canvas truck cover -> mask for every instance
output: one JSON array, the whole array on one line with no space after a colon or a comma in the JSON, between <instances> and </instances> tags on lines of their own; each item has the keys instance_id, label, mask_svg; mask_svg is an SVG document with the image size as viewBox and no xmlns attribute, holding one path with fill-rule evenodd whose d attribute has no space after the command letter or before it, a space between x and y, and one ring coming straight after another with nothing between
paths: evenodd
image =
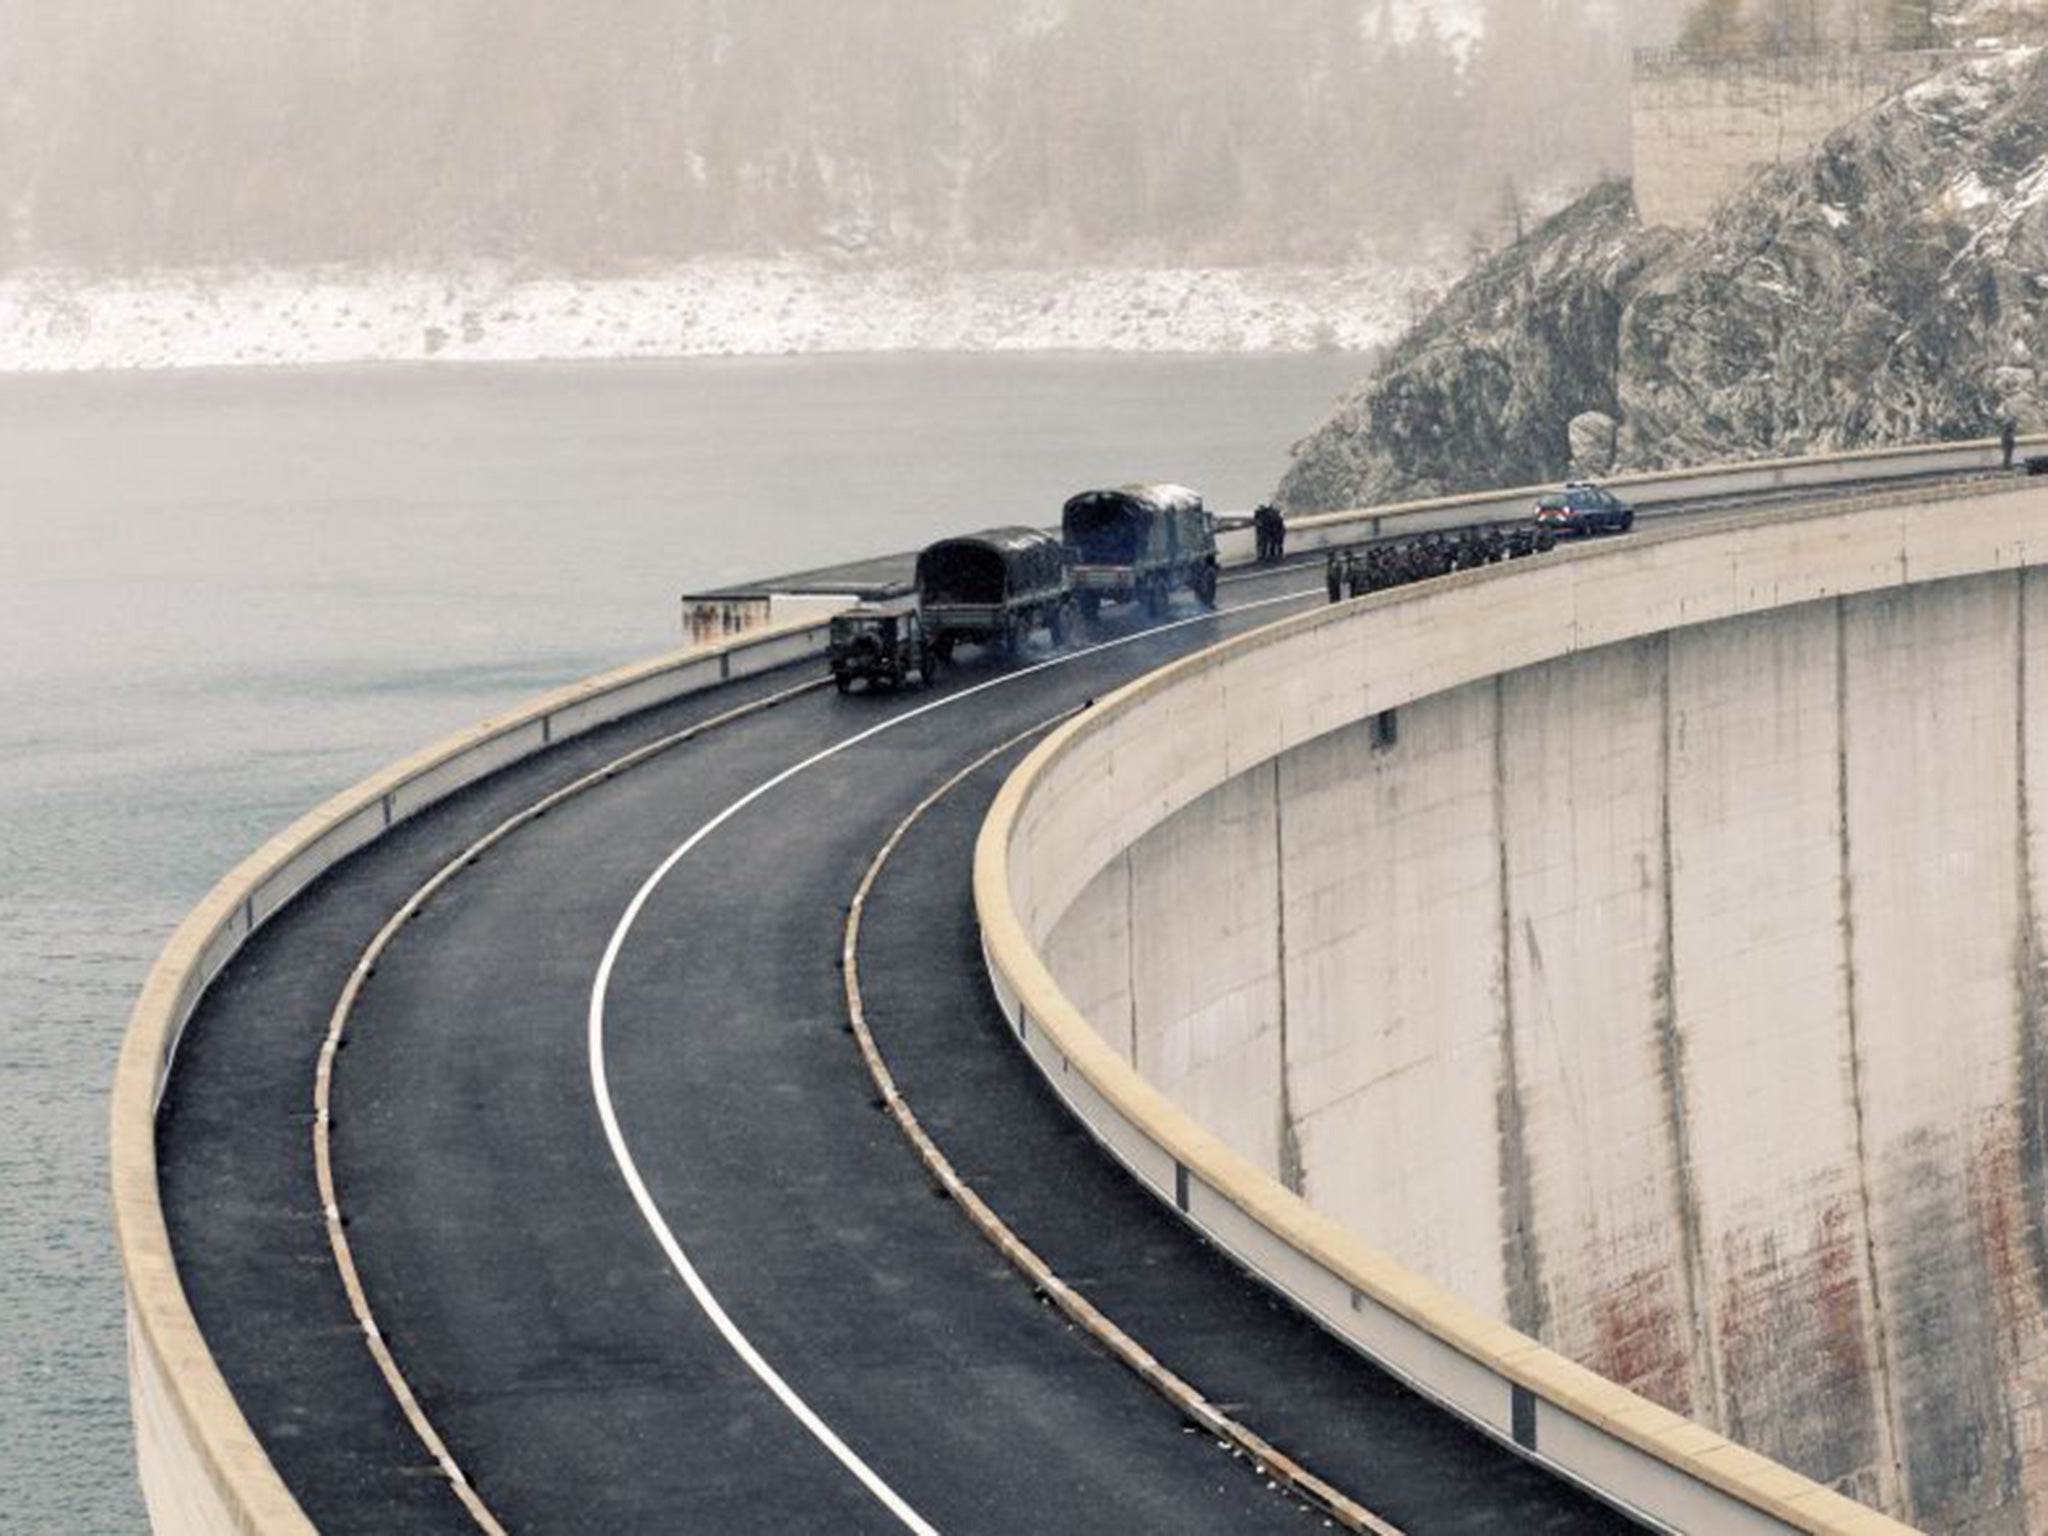
<instances>
[{"instance_id":1,"label":"canvas truck cover","mask_svg":"<svg viewBox=\"0 0 2048 1536\"><path fill-rule=\"evenodd\" d=\"M1066 501L1062 519L1063 539L1081 563L1124 566L1172 558L1178 553L1191 553L1207 545L1209 536L1202 498L1192 490L1175 484L1126 486L1080 493Z\"/></svg>"},{"instance_id":2,"label":"canvas truck cover","mask_svg":"<svg viewBox=\"0 0 2048 1536\"><path fill-rule=\"evenodd\" d=\"M927 547L917 559L916 576L919 598L927 608L999 605L1060 594L1066 587L1065 555L1060 543L1042 531L1021 526L1000 528L942 540Z\"/></svg>"}]
</instances>

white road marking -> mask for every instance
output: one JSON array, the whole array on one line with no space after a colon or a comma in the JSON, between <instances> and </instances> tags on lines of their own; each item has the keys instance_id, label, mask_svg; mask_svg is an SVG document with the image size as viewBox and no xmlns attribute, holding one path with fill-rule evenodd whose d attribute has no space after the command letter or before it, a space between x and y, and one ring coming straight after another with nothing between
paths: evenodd
<instances>
[{"instance_id":1,"label":"white road marking","mask_svg":"<svg viewBox=\"0 0 2048 1536\"><path fill-rule=\"evenodd\" d=\"M805 1402L744 1335L708 1287L653 1200L622 1132L609 1088L605 1051L605 1003L611 975L632 927L657 888L691 851L749 806L801 774L885 732L988 691L1107 650L1230 615L1322 596L1320 587L1208 612L1052 658L989 680L879 722L776 773L705 822L663 860L631 899L608 942L594 978L588 1017L589 1068L598 1114L617 1166L641 1214L680 1279L728 1345L807 1430L908 1529L922 1536L938 1536L938 1532L859 1457Z\"/></svg>"}]
</instances>

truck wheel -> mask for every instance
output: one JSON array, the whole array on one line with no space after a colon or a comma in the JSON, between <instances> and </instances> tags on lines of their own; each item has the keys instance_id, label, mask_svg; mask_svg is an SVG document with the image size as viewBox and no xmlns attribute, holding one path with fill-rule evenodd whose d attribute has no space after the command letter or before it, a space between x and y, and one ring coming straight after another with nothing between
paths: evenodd
<instances>
[{"instance_id":1,"label":"truck wheel","mask_svg":"<svg viewBox=\"0 0 2048 1536\"><path fill-rule=\"evenodd\" d=\"M1055 647L1063 650L1069 642L1073 628L1073 612L1070 604L1063 601L1051 609L1048 627Z\"/></svg>"},{"instance_id":2,"label":"truck wheel","mask_svg":"<svg viewBox=\"0 0 2048 1536\"><path fill-rule=\"evenodd\" d=\"M941 663L950 663L952 657L954 642L950 635L937 640L933 646L933 653Z\"/></svg>"},{"instance_id":3,"label":"truck wheel","mask_svg":"<svg viewBox=\"0 0 2048 1536\"><path fill-rule=\"evenodd\" d=\"M1213 609L1216 603L1218 576L1215 566L1204 566L1196 574L1193 589L1196 597L1203 607Z\"/></svg>"},{"instance_id":4,"label":"truck wheel","mask_svg":"<svg viewBox=\"0 0 2048 1536\"><path fill-rule=\"evenodd\" d=\"M918 672L921 685L928 690L935 685L939 669L939 662L935 653L928 648L919 661Z\"/></svg>"},{"instance_id":5,"label":"truck wheel","mask_svg":"<svg viewBox=\"0 0 2048 1536\"><path fill-rule=\"evenodd\" d=\"M842 695L849 694L852 680L849 674L839 673L834 675L834 681L838 692Z\"/></svg>"},{"instance_id":6,"label":"truck wheel","mask_svg":"<svg viewBox=\"0 0 2048 1536\"><path fill-rule=\"evenodd\" d=\"M1100 595L1091 592L1081 594L1078 600L1080 613L1083 620L1092 624L1100 617Z\"/></svg>"}]
</instances>

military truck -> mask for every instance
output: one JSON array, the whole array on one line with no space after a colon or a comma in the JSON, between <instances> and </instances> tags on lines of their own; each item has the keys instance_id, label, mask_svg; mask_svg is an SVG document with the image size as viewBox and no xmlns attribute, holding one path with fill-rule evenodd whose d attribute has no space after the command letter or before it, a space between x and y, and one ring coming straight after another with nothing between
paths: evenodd
<instances>
[{"instance_id":1,"label":"military truck","mask_svg":"<svg viewBox=\"0 0 2048 1536\"><path fill-rule=\"evenodd\" d=\"M1212 523L1199 494L1176 485L1130 485L1112 489L1087 491L1070 498L1063 508L1062 533L1068 556L1070 580L1084 617L1095 618L1104 602L1138 602L1149 617L1164 617L1174 591L1187 588L1204 607L1214 607L1219 567Z\"/></svg>"},{"instance_id":2,"label":"military truck","mask_svg":"<svg viewBox=\"0 0 2048 1536\"><path fill-rule=\"evenodd\" d=\"M887 601L862 603L832 616L828 641L831 674L840 693L848 693L854 680L865 679L870 688L885 684L895 689L914 677L927 688L936 680L939 658L921 618L916 600L906 597Z\"/></svg>"},{"instance_id":3,"label":"military truck","mask_svg":"<svg viewBox=\"0 0 2048 1536\"><path fill-rule=\"evenodd\" d=\"M1072 630L1073 608L1062 544L1042 531L1021 527L1005 527L938 541L921 552L915 565L918 599L930 640L941 660L949 660L956 644L963 641L999 648L1012 657L1022 654L1034 629L1046 628L1056 646L1065 644Z\"/></svg>"}]
</instances>

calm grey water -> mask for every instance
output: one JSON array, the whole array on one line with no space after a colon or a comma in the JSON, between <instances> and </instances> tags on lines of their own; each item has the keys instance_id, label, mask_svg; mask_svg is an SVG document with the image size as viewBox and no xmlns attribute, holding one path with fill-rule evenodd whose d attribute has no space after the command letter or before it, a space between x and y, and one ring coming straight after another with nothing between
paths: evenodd
<instances>
[{"instance_id":1,"label":"calm grey water","mask_svg":"<svg viewBox=\"0 0 2048 1536\"><path fill-rule=\"evenodd\" d=\"M883 357L552 366L370 368L0 379L0 1267L0 1531L137 1532L145 1523L132 1471L118 1274L105 1195L105 1097L133 993L173 926L222 872L302 811L385 763L527 695L673 644L680 592L918 544L944 533L1009 522L1050 523L1072 489L1135 478L1183 480L1221 507L1247 507L1276 483L1289 446L1363 369L1352 356L1286 357Z\"/></svg>"}]
</instances>

